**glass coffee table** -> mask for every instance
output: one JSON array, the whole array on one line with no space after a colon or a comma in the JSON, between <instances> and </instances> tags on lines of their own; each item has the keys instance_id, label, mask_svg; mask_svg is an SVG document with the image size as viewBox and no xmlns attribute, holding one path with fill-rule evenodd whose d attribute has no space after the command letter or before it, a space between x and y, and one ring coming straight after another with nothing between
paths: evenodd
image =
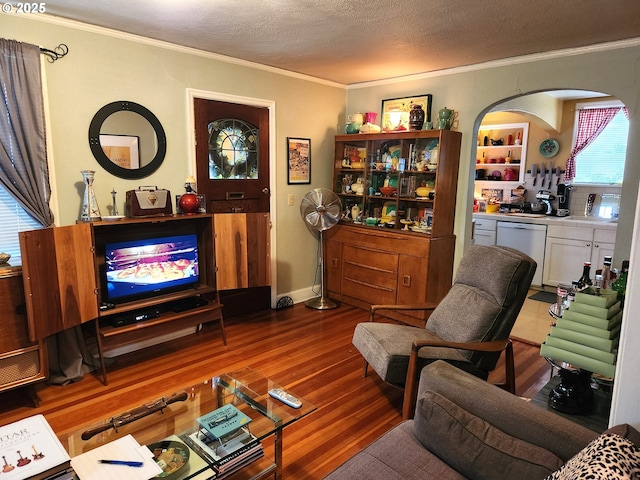
<instances>
[{"instance_id":1,"label":"glass coffee table","mask_svg":"<svg viewBox=\"0 0 640 480\"><path fill-rule=\"evenodd\" d=\"M292 394L303 402L300 408L292 408L268 394L269 390L281 386L254 370L245 369L221 375L166 396L154 399L129 411L118 413L112 418L59 437L71 458L131 434L139 444L148 446L168 474L163 476L172 480L202 480L212 478L254 479L271 477L282 479L282 447L284 428L316 410L313 404L287 389ZM216 438L211 433L221 434L225 428L229 432ZM244 447L239 447L239 442L244 442ZM243 427L234 430L239 424Z\"/></svg>"}]
</instances>

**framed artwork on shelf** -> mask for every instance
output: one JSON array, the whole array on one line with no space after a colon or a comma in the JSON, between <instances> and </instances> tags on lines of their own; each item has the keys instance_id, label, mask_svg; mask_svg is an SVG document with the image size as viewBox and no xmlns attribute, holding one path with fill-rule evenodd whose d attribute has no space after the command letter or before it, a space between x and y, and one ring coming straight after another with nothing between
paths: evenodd
<instances>
[{"instance_id":1,"label":"framed artwork on shelf","mask_svg":"<svg viewBox=\"0 0 640 480\"><path fill-rule=\"evenodd\" d=\"M382 100L381 117L381 127L382 131L409 131L409 113L413 105L417 104L421 106L425 113L425 122L431 122L431 116L432 94L417 95L419 96L385 99Z\"/></svg>"},{"instance_id":2,"label":"framed artwork on shelf","mask_svg":"<svg viewBox=\"0 0 640 480\"><path fill-rule=\"evenodd\" d=\"M121 135L100 134L100 145L105 154L113 163L122 168L129 169L136 169L140 168L139 157L139 136Z\"/></svg>"},{"instance_id":3,"label":"framed artwork on shelf","mask_svg":"<svg viewBox=\"0 0 640 480\"><path fill-rule=\"evenodd\" d=\"M310 164L311 160L310 155L310 139L305 138L287 137L287 150L288 172L288 184L310 184Z\"/></svg>"}]
</instances>

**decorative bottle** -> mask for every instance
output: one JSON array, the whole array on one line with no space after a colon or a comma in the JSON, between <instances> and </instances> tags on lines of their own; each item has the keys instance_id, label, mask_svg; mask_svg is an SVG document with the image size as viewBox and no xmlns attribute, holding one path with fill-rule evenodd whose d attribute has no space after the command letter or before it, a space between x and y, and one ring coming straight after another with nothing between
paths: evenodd
<instances>
[{"instance_id":1,"label":"decorative bottle","mask_svg":"<svg viewBox=\"0 0 640 480\"><path fill-rule=\"evenodd\" d=\"M611 270L612 256L605 256L604 258L602 272L602 289L606 289L609 288L611 280Z\"/></svg>"},{"instance_id":2,"label":"decorative bottle","mask_svg":"<svg viewBox=\"0 0 640 480\"><path fill-rule=\"evenodd\" d=\"M629 260L623 260L621 270L619 275L613 283L611 288L618 293L618 298L621 302L621 306L624 306L624 302L625 298L628 273L629 265Z\"/></svg>"},{"instance_id":3,"label":"decorative bottle","mask_svg":"<svg viewBox=\"0 0 640 480\"><path fill-rule=\"evenodd\" d=\"M80 220L84 222L97 221L101 221L101 215L93 187L95 171L89 170L83 170L81 172L85 186L82 209Z\"/></svg>"},{"instance_id":4,"label":"decorative bottle","mask_svg":"<svg viewBox=\"0 0 640 480\"><path fill-rule=\"evenodd\" d=\"M182 213L187 214L194 214L199 212L200 206L200 200L194 188L193 187L196 182L194 176L189 176L185 181L185 193L181 195L178 204Z\"/></svg>"},{"instance_id":5,"label":"decorative bottle","mask_svg":"<svg viewBox=\"0 0 640 480\"><path fill-rule=\"evenodd\" d=\"M584 262L583 267L583 271L582 275L579 279L577 285L578 291L583 291L589 288L593 283L590 277L591 262Z\"/></svg>"}]
</instances>

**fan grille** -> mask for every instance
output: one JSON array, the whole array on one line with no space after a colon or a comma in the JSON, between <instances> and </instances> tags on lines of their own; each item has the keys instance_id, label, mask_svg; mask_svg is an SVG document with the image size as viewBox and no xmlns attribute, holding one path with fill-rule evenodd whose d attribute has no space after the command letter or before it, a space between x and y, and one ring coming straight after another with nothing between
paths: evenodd
<instances>
[{"instance_id":1,"label":"fan grille","mask_svg":"<svg viewBox=\"0 0 640 480\"><path fill-rule=\"evenodd\" d=\"M317 188L308 192L303 199L300 206L300 210L301 216L306 223L313 228L319 231L324 231L334 226L339 220L342 209L340 198L335 193L330 190Z\"/></svg>"}]
</instances>

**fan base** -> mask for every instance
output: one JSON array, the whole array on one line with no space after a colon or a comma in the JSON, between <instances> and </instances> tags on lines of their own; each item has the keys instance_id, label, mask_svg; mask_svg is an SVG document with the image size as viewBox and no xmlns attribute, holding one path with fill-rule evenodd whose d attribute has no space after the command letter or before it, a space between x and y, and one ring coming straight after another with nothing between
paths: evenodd
<instances>
[{"instance_id":1,"label":"fan base","mask_svg":"<svg viewBox=\"0 0 640 480\"><path fill-rule=\"evenodd\" d=\"M322 296L320 297L316 297L309 300L305 303L306 307L314 309L323 310L338 308L338 304L326 297Z\"/></svg>"}]
</instances>

